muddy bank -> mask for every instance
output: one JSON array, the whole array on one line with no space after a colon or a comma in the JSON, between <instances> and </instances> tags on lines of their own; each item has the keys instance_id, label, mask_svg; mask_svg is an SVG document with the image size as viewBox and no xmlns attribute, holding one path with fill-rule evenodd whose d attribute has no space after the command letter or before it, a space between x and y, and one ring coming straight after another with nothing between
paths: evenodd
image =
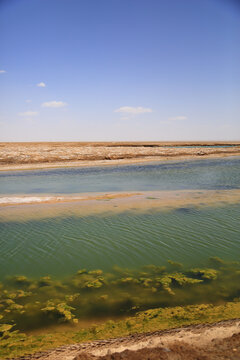
<instances>
[{"instance_id":1,"label":"muddy bank","mask_svg":"<svg viewBox=\"0 0 240 360\"><path fill-rule=\"evenodd\" d=\"M95 341L94 342L65 346L52 350L32 355L27 355L16 359L21 359L60 360L113 360L128 359L139 360L143 359L156 360L188 360L227 359L236 360L240 358L240 319L224 321L212 324L204 324L168 330L142 334L135 334L125 337L115 339Z\"/></svg>"},{"instance_id":2,"label":"muddy bank","mask_svg":"<svg viewBox=\"0 0 240 360\"><path fill-rule=\"evenodd\" d=\"M172 142L164 143L162 142L110 143L46 143L0 143L0 170L20 170L63 167L86 166L96 166L124 164L147 161L157 161L175 159L186 159L210 157L220 157L225 156L240 155L240 143L219 142L199 143L194 142L180 143Z\"/></svg>"},{"instance_id":3,"label":"muddy bank","mask_svg":"<svg viewBox=\"0 0 240 360\"><path fill-rule=\"evenodd\" d=\"M157 347L153 348L149 347L138 350L126 350L120 353L118 352L99 357L88 355L79 355L73 360L119 360L123 359L128 360L197 360L205 360L209 359L214 360L236 360L240 358L240 333L232 335L232 336L222 340L217 339L213 339L212 343L202 346L195 345L193 346L183 341L178 341L174 342L167 347Z\"/></svg>"}]
</instances>

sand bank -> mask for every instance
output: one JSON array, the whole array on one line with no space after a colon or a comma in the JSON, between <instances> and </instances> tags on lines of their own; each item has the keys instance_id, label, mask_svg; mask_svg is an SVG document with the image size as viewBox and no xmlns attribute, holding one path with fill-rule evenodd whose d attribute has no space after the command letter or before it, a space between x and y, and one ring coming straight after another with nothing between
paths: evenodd
<instances>
[{"instance_id":1,"label":"sand bank","mask_svg":"<svg viewBox=\"0 0 240 360\"><path fill-rule=\"evenodd\" d=\"M39 196L32 195L6 196L0 197L0 206L19 205L29 204L48 203L54 203L73 202L80 201L103 200L109 200L129 197L139 195L142 193L119 193L109 194L103 193L101 194L90 195L88 194L83 194L83 196L74 196L76 195L68 196L43 196L39 195Z\"/></svg>"},{"instance_id":2,"label":"sand bank","mask_svg":"<svg viewBox=\"0 0 240 360\"><path fill-rule=\"evenodd\" d=\"M106 213L117 214L127 211L138 213L138 212L155 211L169 211L179 208L202 208L208 206L224 206L230 204L239 204L240 200L240 189L226 190L199 190L154 191L146 191L139 193L132 192L108 193L89 193L70 196L40 196L32 195L0 197L0 221L23 221L28 220L41 219L58 216L65 216L66 212L70 216L79 216L98 215Z\"/></svg>"}]
</instances>

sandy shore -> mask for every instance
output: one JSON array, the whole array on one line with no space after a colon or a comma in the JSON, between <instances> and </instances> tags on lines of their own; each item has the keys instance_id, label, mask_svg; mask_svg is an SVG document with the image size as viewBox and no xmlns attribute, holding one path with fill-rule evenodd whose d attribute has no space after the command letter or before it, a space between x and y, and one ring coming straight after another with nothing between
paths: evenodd
<instances>
[{"instance_id":1,"label":"sandy shore","mask_svg":"<svg viewBox=\"0 0 240 360\"><path fill-rule=\"evenodd\" d=\"M31 204L36 204L40 203L44 204L48 203L52 204L68 202L74 202L94 200L110 200L122 198L127 198L132 196L141 195L141 193L137 193L131 192L133 193L118 193L108 194L104 193L92 195L88 194L84 194L77 196L36 196L34 195L30 196L26 195L16 196L0 196L0 206L18 205Z\"/></svg>"},{"instance_id":2,"label":"sandy shore","mask_svg":"<svg viewBox=\"0 0 240 360\"><path fill-rule=\"evenodd\" d=\"M239 204L240 200L240 189L233 189L231 190L189 190L167 191L150 191L138 193L131 192L109 193L88 193L77 196L33 196L8 196L0 197L0 221L21 221L42 219L59 216L63 216L67 213L73 216L83 216L96 215L106 213L117 214L128 211L136 214L152 210L161 211L170 211L174 209L182 209L182 211L191 211L191 209L199 209L210 206L219 207L231 204Z\"/></svg>"},{"instance_id":3,"label":"sandy shore","mask_svg":"<svg viewBox=\"0 0 240 360\"><path fill-rule=\"evenodd\" d=\"M234 319L211 324L204 324L162 331L157 331L152 333L136 334L121 338L106 340L100 340L88 343L70 345L44 352L18 358L21 359L60 360L118 360L122 359L129 360L140 360L144 359L153 360L208 360L206 359L219 360L224 359L235 360L240 359L240 319Z\"/></svg>"},{"instance_id":4,"label":"sandy shore","mask_svg":"<svg viewBox=\"0 0 240 360\"><path fill-rule=\"evenodd\" d=\"M96 166L128 164L149 161L158 161L174 159L190 159L212 157L218 157L240 155L240 142L228 143L230 142L180 142L182 143L174 142L127 142L92 143L41 143L0 143L0 171L40 169L66 167Z\"/></svg>"}]
</instances>

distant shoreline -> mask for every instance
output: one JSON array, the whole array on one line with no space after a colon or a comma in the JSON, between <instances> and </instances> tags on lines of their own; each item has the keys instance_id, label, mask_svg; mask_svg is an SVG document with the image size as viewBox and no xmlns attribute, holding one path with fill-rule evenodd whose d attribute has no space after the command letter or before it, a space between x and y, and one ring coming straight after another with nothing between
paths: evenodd
<instances>
[{"instance_id":1,"label":"distant shoreline","mask_svg":"<svg viewBox=\"0 0 240 360\"><path fill-rule=\"evenodd\" d=\"M63 143L54 143L0 143L0 171L6 171L44 169L72 167L82 167L135 164L139 163L174 160L186 160L208 158L213 158L231 156L240 156L240 142L157 142L134 142L84 143Z\"/></svg>"}]
</instances>

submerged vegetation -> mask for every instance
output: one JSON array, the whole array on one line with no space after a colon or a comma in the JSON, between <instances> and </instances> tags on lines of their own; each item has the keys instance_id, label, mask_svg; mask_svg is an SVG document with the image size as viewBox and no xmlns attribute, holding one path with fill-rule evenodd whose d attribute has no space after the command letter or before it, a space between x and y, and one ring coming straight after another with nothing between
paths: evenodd
<instances>
[{"instance_id":1,"label":"submerged vegetation","mask_svg":"<svg viewBox=\"0 0 240 360\"><path fill-rule=\"evenodd\" d=\"M7 278L0 286L0 328L9 331L13 328L18 330L25 331L65 322L76 324L79 319L99 318L113 316L130 315L142 310L161 307L207 303L218 303L222 301L230 301L240 296L240 262L225 262L218 258L210 258L208 268L201 268L185 269L181 264L168 260L168 267L162 266L149 265L137 270L126 269L115 267L111 272L105 273L101 270L91 270L81 269L73 276L60 280L46 276L36 279L31 279L24 276L15 276Z\"/></svg>"},{"instance_id":2,"label":"submerged vegetation","mask_svg":"<svg viewBox=\"0 0 240 360\"><path fill-rule=\"evenodd\" d=\"M219 305L204 304L200 305L176 306L178 307L152 309L150 310L139 312L135 315L119 321L110 320L98 325L94 324L89 327L80 329L71 328L67 331L55 332L49 332L42 334L29 335L16 331L9 332L10 327L4 329L0 327L0 334L2 335L0 343L0 357L1 359L14 357L45 350L68 344L84 342L101 339L126 336L136 332L140 333L167 329L184 326L192 324L211 323L223 320L238 318L240 315L240 300L233 302L229 302Z\"/></svg>"},{"instance_id":3,"label":"submerged vegetation","mask_svg":"<svg viewBox=\"0 0 240 360\"><path fill-rule=\"evenodd\" d=\"M17 348L30 338L22 333L39 329L49 326L63 323L76 325L79 320L103 319L122 316L126 317L144 311L144 321L152 323L149 328L142 324L132 326L135 317L121 321L125 324L123 333L127 334L130 330L139 331L150 330L154 329L153 323L157 326L151 319L162 314L162 325L168 313L170 318L166 321L165 327L179 326L184 323L203 319L208 322L207 310L210 318L215 318L211 312L211 306L235 301L234 309L240 314L240 306L238 302L240 295L240 262L225 262L217 257L209 259L209 268L186 268L181 264L168 260L168 266L161 266L149 265L137 270L114 267L111 272L104 272L100 270L91 270L81 269L73 276L60 280L46 276L36 279L30 279L23 275L6 278L0 286L0 331L1 345L3 353L12 344L17 344ZM87 340L97 338L104 335L109 326L115 328L114 322L108 322L103 331L92 334L90 330L82 330L79 340L71 337L71 341ZM199 304L192 308L198 311L193 315L188 313L189 306L193 306ZM168 312L169 307L175 307L170 316ZM62 342L69 340L66 335ZM48 335L44 335L41 339L47 339ZM116 334L112 330L109 336ZM142 316L137 315L138 322ZM146 311L157 307L157 310ZM121 334L117 331L116 336Z\"/></svg>"}]
</instances>

